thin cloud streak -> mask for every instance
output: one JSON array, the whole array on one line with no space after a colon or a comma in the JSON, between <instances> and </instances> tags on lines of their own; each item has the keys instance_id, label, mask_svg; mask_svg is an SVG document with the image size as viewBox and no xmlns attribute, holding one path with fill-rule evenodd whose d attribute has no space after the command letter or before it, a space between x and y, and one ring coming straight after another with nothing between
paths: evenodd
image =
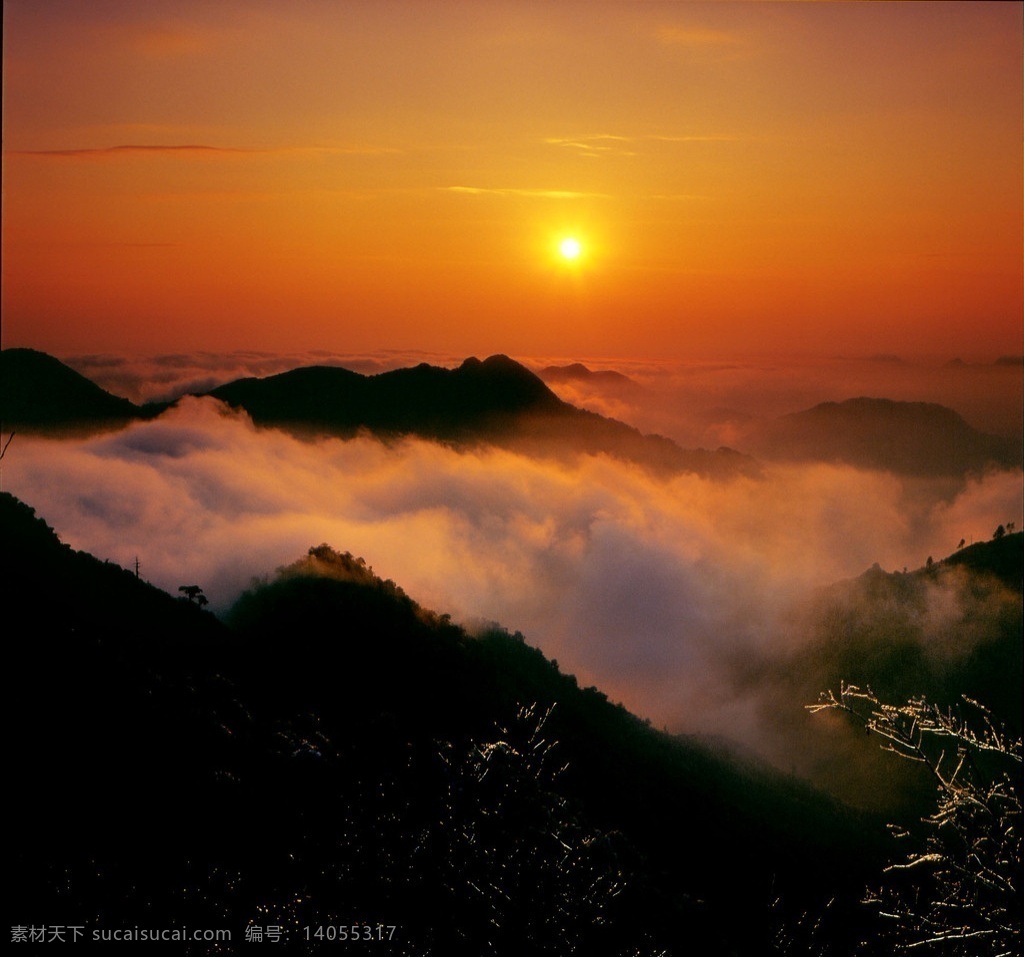
<instances>
[{"instance_id":1,"label":"thin cloud streak","mask_svg":"<svg viewBox=\"0 0 1024 957\"><path fill-rule=\"evenodd\" d=\"M741 138L731 135L663 134L624 135L616 134L594 134L572 137L548 137L543 142L549 146L576 151L578 155L594 157L603 156L612 156L635 157L640 155L640 150L633 147L646 143L667 143L672 144L734 142Z\"/></svg>"}]
</instances>

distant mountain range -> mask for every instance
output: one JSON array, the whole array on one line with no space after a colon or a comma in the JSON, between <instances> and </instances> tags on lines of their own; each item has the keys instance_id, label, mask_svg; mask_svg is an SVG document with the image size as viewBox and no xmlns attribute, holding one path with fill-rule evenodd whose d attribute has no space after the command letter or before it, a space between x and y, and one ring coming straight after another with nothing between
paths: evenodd
<instances>
[{"instance_id":1,"label":"distant mountain range","mask_svg":"<svg viewBox=\"0 0 1024 957\"><path fill-rule=\"evenodd\" d=\"M536 375L504 355L494 355L482 361L472 357L453 370L424 364L369 376L333 367L308 367L261 379L243 379L212 390L209 395L246 411L258 425L279 426L302 432L348 436L365 429L383 438L411 435L457 444L492 443L537 455L594 454L604 453L666 472L693 472L723 477L757 471L754 461L732 449L686 450L664 436L642 434L630 425L576 407L558 398Z\"/></svg>"},{"instance_id":2,"label":"distant mountain range","mask_svg":"<svg viewBox=\"0 0 1024 957\"><path fill-rule=\"evenodd\" d=\"M541 369L538 374L545 382L557 385L577 383L598 385L604 391L622 395L634 394L642 391L642 387L633 379L615 370L592 370L580 362L562 366L548 366Z\"/></svg>"},{"instance_id":3,"label":"distant mountain range","mask_svg":"<svg viewBox=\"0 0 1024 957\"><path fill-rule=\"evenodd\" d=\"M628 424L579 408L558 398L540 377L506 356L497 355L481 360L472 357L453 370L424 364L368 376L334 366L310 366L263 378L243 378L203 393L247 412L258 426L285 428L298 434L350 437L364 431L385 439L413 436L456 445L493 444L541 456L606 454L665 473L689 472L718 477L759 474L758 460L841 463L915 476L962 476L992 467L1021 467L1021 444L977 431L953 410L937 404L863 397L833 402L771 420L750 419L742 429L743 449L684 449L665 436L643 434ZM161 414L170 404L137 405L108 393L51 356L27 348L0 351L0 417L4 430L63 432L110 428ZM633 381L616 372L594 372L576 364L541 370L552 382L599 381L625 388Z\"/></svg>"},{"instance_id":4,"label":"distant mountain range","mask_svg":"<svg viewBox=\"0 0 1024 957\"><path fill-rule=\"evenodd\" d=\"M765 422L751 422L745 437L745 447L755 455L774 460L840 462L866 468L881 469L908 475L950 476L982 471L989 466L1020 467L1020 450L1009 441L975 430L956 412L940 404L861 397L839 402L825 402L812 408Z\"/></svg>"},{"instance_id":5,"label":"distant mountain range","mask_svg":"<svg viewBox=\"0 0 1024 957\"><path fill-rule=\"evenodd\" d=\"M263 378L244 378L204 393L246 412L257 425L284 428L300 434L351 437L364 430L384 439L411 436L460 445L491 443L539 455L606 454L662 471L726 476L755 473L755 461L733 450L685 450L666 437L642 434L631 426L563 402L536 375L504 355L494 355L482 361L472 357L453 370L425 364L368 376L337 367L311 366ZM140 407L106 393L57 360L33 350L11 349L0 352L0 379L5 383L0 398L0 414L5 429L49 430L115 426L137 418L153 417L170 406L155 404Z\"/></svg>"}]
</instances>

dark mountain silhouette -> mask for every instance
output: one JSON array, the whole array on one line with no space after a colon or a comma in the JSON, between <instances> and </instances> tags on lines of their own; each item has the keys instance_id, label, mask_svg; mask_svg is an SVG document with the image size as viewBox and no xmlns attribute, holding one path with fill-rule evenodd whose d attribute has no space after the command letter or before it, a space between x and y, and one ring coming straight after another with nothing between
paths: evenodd
<instances>
[{"instance_id":1,"label":"dark mountain silhouette","mask_svg":"<svg viewBox=\"0 0 1024 957\"><path fill-rule=\"evenodd\" d=\"M562 403L531 372L504 356L493 356L483 361L471 358L454 370L424 364L369 376L330 366L306 367L261 379L250 378L228 383L207 393L233 406L244 408L257 424L286 425L350 435L362 428L393 435L414 434L441 439L467 439L482 431L508 426L514 417L529 414L548 414L561 411Z\"/></svg>"},{"instance_id":2,"label":"dark mountain silhouette","mask_svg":"<svg viewBox=\"0 0 1024 957\"><path fill-rule=\"evenodd\" d=\"M695 934L717 953L764 954L781 920L834 898L835 935L866 933L854 901L878 851L876 828L790 780L716 756L697 744L658 733L592 688L583 690L522 639L497 627L475 637L419 606L360 560L323 546L244 595L223 624L187 600L171 598L121 569L64 547L33 511L9 495L0 495L5 591L27 617L25 631L8 629L9 703L17 722L9 758L15 768L9 861L18 880L6 898L15 924L45 924L58 909L63 922L93 927L232 927L238 940L247 924L280 926L297 941L304 925L398 925L390 954L492 954L688 952ZM336 952L337 941L303 941L303 950Z\"/></svg>"},{"instance_id":3,"label":"dark mountain silhouette","mask_svg":"<svg viewBox=\"0 0 1024 957\"><path fill-rule=\"evenodd\" d=\"M962 548L941 561L941 566L966 568L977 574L996 578L1008 588L1024 594L1024 533L1011 531L994 537L991 541L975 543ZM931 567L917 571L918 575L935 573Z\"/></svg>"},{"instance_id":4,"label":"dark mountain silhouette","mask_svg":"<svg viewBox=\"0 0 1024 957\"><path fill-rule=\"evenodd\" d=\"M1024 553L1024 534L1018 532L963 548L945 559L928 561L914 572L888 572L876 565L855 578L823 587L792 613L789 631L806 636L799 647L781 655L773 651L760 661L755 654L736 664L742 683L753 682L767 699L813 702L824 688L838 691L841 682L871 689L883 700L903 702L918 696L957 713L968 697L991 709L994 722L1020 734L1022 713ZM853 728L845 742L836 740L836 728L811 723L790 711L772 708L763 715L775 741L790 741L783 753L797 754L801 769L817 780L830 781L834 793L863 806L887 804L911 822L921 817L934 799L934 781L912 762L892 762L883 751L862 748L863 731Z\"/></svg>"},{"instance_id":5,"label":"dark mountain silhouette","mask_svg":"<svg viewBox=\"0 0 1024 957\"><path fill-rule=\"evenodd\" d=\"M143 410L126 399L111 395L52 356L32 349L15 348L0 350L0 419L5 430L23 429L33 431L102 428L120 426L143 414Z\"/></svg>"},{"instance_id":6,"label":"dark mountain silhouette","mask_svg":"<svg viewBox=\"0 0 1024 957\"><path fill-rule=\"evenodd\" d=\"M939 561L930 561L914 572L886 572L876 565L851 582L839 582L821 591L819 599L823 619L844 621L845 626L834 634L826 652L831 668L845 670L848 679L871 685L881 696L899 699L922 693L938 703L956 704L962 694L991 706L1001 721L1020 731L1022 700L1022 616L1021 597L1024 592L1024 533L1017 533L964 548ZM948 604L942 608L950 618L938 639L933 634L938 613L932 604L940 594ZM947 647L936 647L936 641L946 639Z\"/></svg>"},{"instance_id":7,"label":"dark mountain silhouette","mask_svg":"<svg viewBox=\"0 0 1024 957\"><path fill-rule=\"evenodd\" d=\"M562 402L536 375L504 355L467 359L455 370L425 364L369 376L332 366L303 367L269 377L239 379L204 393L248 413L257 425L284 428L301 435L350 437L366 431L386 440L408 435L459 445L496 444L540 456L606 454L669 473L685 471L724 476L757 473L755 461L731 449L685 450L664 436L644 435L630 426ZM170 406L159 402L137 407L127 400L109 394L52 357L31 350L15 349L0 351L3 390L0 394L0 411L5 429L63 432L120 426L135 419L156 417Z\"/></svg>"},{"instance_id":8,"label":"dark mountain silhouette","mask_svg":"<svg viewBox=\"0 0 1024 957\"><path fill-rule=\"evenodd\" d=\"M580 362L563 366L548 366L540 370L539 375L542 380L555 385L578 382L596 386L605 391L620 395L642 392L642 387L633 379L615 370L592 370Z\"/></svg>"},{"instance_id":9,"label":"dark mountain silhouette","mask_svg":"<svg viewBox=\"0 0 1024 957\"><path fill-rule=\"evenodd\" d=\"M472 357L454 370L425 365L367 376L332 367L308 367L262 379L248 378L216 388L208 394L246 411L258 425L283 427L306 433L351 436L364 429L384 438L411 435L460 444L491 443L511 447L536 455L607 454L666 471L691 471L704 474L727 475L757 472L756 462L733 450L685 450L663 436L644 435L628 425L576 407L559 399L536 375L506 356L496 355L481 361Z\"/></svg>"},{"instance_id":10,"label":"dark mountain silhouette","mask_svg":"<svg viewBox=\"0 0 1024 957\"><path fill-rule=\"evenodd\" d=\"M1008 441L975 430L955 411L938 404L862 397L839 402L826 402L807 410L753 426L746 445L754 454L777 460L840 462L862 467L884 469L903 474L927 476L958 476L981 471L993 466L1012 467L1021 465L1018 451Z\"/></svg>"}]
</instances>

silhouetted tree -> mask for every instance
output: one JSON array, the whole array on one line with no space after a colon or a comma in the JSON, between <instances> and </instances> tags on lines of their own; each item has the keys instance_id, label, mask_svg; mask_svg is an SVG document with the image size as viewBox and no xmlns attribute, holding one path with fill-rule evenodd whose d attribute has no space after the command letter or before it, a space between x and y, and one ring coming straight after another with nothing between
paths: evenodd
<instances>
[{"instance_id":1,"label":"silhouetted tree","mask_svg":"<svg viewBox=\"0 0 1024 957\"><path fill-rule=\"evenodd\" d=\"M188 601L202 607L208 604L208 600L204 594L202 588L197 585L182 585L177 589L184 594Z\"/></svg>"},{"instance_id":2,"label":"silhouetted tree","mask_svg":"<svg viewBox=\"0 0 1024 957\"><path fill-rule=\"evenodd\" d=\"M999 540L1005 536L1006 532L1004 525L1000 524L996 529L993 535L993 540Z\"/></svg>"}]
</instances>

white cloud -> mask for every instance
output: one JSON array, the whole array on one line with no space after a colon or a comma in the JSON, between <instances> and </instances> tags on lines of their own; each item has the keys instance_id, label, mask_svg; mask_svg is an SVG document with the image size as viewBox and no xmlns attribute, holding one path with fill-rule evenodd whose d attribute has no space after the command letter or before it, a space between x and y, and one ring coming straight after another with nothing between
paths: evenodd
<instances>
[{"instance_id":1,"label":"white cloud","mask_svg":"<svg viewBox=\"0 0 1024 957\"><path fill-rule=\"evenodd\" d=\"M322 542L364 557L382 577L393 579L420 603L464 620L490 619L520 631L586 685L594 684L638 713L678 730L723 731L754 741L753 709L734 701L732 663L739 657L785 651L807 639L781 625L793 603L813 587L858 574L877 560L886 568L921 565L928 554L943 557L963 534L988 538L997 522L1020 521L1021 473L998 473L970 483L954 500L929 503L924 521L907 516L908 487L891 475L827 465L770 469L764 478L721 482L685 475L666 480L602 456L582 458L570 465L544 462L495 449L461 453L414 439L386 446L370 438L305 442L275 430L256 430L247 418L207 399L188 399L157 420L86 440L55 441L22 436L4 463L4 487L25 500L71 545L131 568L137 555L145 578L173 593L181 583L199 583L216 607L225 608L254 576L265 575Z\"/></svg>"}]
</instances>

